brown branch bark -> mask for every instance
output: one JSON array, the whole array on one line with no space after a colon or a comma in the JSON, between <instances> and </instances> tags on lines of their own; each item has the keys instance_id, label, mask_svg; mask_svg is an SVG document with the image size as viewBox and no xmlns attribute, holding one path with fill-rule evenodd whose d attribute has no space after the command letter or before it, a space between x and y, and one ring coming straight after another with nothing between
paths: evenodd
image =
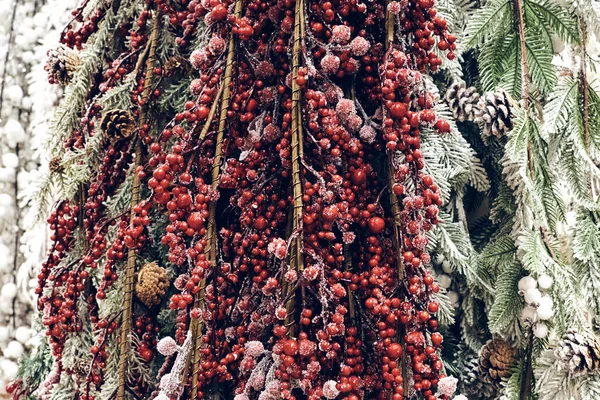
<instances>
[{"instance_id":1,"label":"brown branch bark","mask_svg":"<svg viewBox=\"0 0 600 400\"><path fill-rule=\"evenodd\" d=\"M293 198L292 221L292 235L294 235L291 250L290 265L300 272L304 270L304 262L302 250L303 242L303 225L302 174L301 167L303 155L303 144L301 98L301 88L297 82L301 59L301 55L304 37L304 4L303 0L296 0L295 10L292 61L292 148L292 184ZM287 312L286 325L288 328L288 335L294 335L295 323L293 316L295 311L295 296L291 295L286 305ZM287 296L291 293L285 293Z\"/></svg>"}]
</instances>

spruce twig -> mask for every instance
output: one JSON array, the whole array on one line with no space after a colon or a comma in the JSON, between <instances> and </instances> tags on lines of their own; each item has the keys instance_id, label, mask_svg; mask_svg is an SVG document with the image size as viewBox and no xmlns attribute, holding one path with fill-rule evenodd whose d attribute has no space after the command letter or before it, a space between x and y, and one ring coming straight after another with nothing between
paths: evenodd
<instances>
[{"instance_id":1,"label":"spruce twig","mask_svg":"<svg viewBox=\"0 0 600 400\"><path fill-rule=\"evenodd\" d=\"M127 368L129 359L133 293L136 258L136 249L129 249L127 257L127 261L125 273L124 292L122 319L122 323L120 335L120 346L118 370L117 400L125 400ZM152 30L147 44L148 48L147 58L145 59L144 86L142 96L142 105L139 119L140 123L140 127L146 123L148 105L148 101L152 92L152 83L153 71L156 58L156 51L160 20L158 11L156 11L153 17L153 21ZM135 215L133 207L140 202L141 181L136 169L141 165L142 151L142 142L138 136L135 149L135 159L133 167L133 175L131 204L132 208L130 222L131 224Z\"/></svg>"}]
</instances>

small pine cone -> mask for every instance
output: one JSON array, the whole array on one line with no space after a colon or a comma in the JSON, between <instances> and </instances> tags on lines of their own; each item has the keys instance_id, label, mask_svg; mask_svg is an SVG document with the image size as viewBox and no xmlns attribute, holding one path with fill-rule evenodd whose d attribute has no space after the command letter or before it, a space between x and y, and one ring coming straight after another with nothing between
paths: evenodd
<instances>
[{"instance_id":1,"label":"small pine cone","mask_svg":"<svg viewBox=\"0 0 600 400\"><path fill-rule=\"evenodd\" d=\"M455 118L460 122L469 121L473 121L475 117L478 103L481 98L474 87L467 87L465 81L457 81L448 87L446 92L445 99Z\"/></svg>"},{"instance_id":2,"label":"small pine cone","mask_svg":"<svg viewBox=\"0 0 600 400\"><path fill-rule=\"evenodd\" d=\"M135 129L135 122L132 114L128 111L120 109L108 111L101 120L101 129L105 134L106 137L112 140L117 140L130 137Z\"/></svg>"},{"instance_id":3,"label":"small pine cone","mask_svg":"<svg viewBox=\"0 0 600 400\"><path fill-rule=\"evenodd\" d=\"M598 371L600 368L600 344L596 337L591 334L579 333L574 330L569 330L564 335L554 351L556 356L568 367L569 371L575 375L584 375L589 373Z\"/></svg>"},{"instance_id":4,"label":"small pine cone","mask_svg":"<svg viewBox=\"0 0 600 400\"><path fill-rule=\"evenodd\" d=\"M485 136L489 136L493 135L499 138L503 136L513 128L512 120L512 113L513 101L505 91L501 90L496 92L489 92L480 98L476 112L475 121L483 124Z\"/></svg>"},{"instance_id":5,"label":"small pine cone","mask_svg":"<svg viewBox=\"0 0 600 400\"><path fill-rule=\"evenodd\" d=\"M136 294L140 301L149 307L159 304L169 285L169 278L165 269L161 268L156 263L152 262L144 265L140 270L138 274L137 283L135 289Z\"/></svg>"},{"instance_id":6,"label":"small pine cone","mask_svg":"<svg viewBox=\"0 0 600 400\"><path fill-rule=\"evenodd\" d=\"M79 65L81 60L78 52L70 48L63 44L56 48L49 50L47 54L47 61L45 67L45 69L50 77L51 83L58 83L62 85L68 85L71 81Z\"/></svg>"},{"instance_id":7,"label":"small pine cone","mask_svg":"<svg viewBox=\"0 0 600 400\"><path fill-rule=\"evenodd\" d=\"M510 377L510 369L517 355L517 353L515 349L502 339L490 339L482 348L479 355L479 369L483 380L491 384L498 384L505 378Z\"/></svg>"},{"instance_id":8,"label":"small pine cone","mask_svg":"<svg viewBox=\"0 0 600 400\"><path fill-rule=\"evenodd\" d=\"M50 172L58 174L61 174L64 170L60 157L55 157L50 160L48 165L49 167Z\"/></svg>"}]
</instances>

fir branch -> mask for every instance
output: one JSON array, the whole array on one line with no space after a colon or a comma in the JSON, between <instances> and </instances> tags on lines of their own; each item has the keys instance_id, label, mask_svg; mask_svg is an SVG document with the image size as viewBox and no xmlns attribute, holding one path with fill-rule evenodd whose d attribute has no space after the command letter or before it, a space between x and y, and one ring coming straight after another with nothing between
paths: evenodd
<instances>
[{"instance_id":1,"label":"fir branch","mask_svg":"<svg viewBox=\"0 0 600 400\"><path fill-rule=\"evenodd\" d=\"M491 333L501 333L505 335L512 331L516 333L516 326L510 326L517 323L522 305L522 301L518 291L518 282L522 275L522 270L521 265L516 261L511 264L507 265L502 269L495 282L496 294L493 304L488 314L489 318L489 328Z\"/></svg>"},{"instance_id":2,"label":"fir branch","mask_svg":"<svg viewBox=\"0 0 600 400\"><path fill-rule=\"evenodd\" d=\"M503 400L526 400L526 397L522 397L521 391L524 386L523 384L525 379L526 371L526 361L524 358L520 358L516 365L511 368L511 373L510 377L505 383L503 393L500 399Z\"/></svg>"},{"instance_id":3,"label":"fir branch","mask_svg":"<svg viewBox=\"0 0 600 400\"><path fill-rule=\"evenodd\" d=\"M472 48L476 47L485 40L495 37L501 27L511 24L512 13L510 0L490 0L477 12L471 18L465 29L466 44L467 48Z\"/></svg>"},{"instance_id":4,"label":"fir branch","mask_svg":"<svg viewBox=\"0 0 600 400\"><path fill-rule=\"evenodd\" d=\"M508 59L507 54L516 54L516 48L518 45L517 36L512 32L505 35L500 35L485 42L481 47L478 58L479 70L479 76L482 88L486 92L495 90L506 71L511 71L511 68L507 68L507 63ZM515 86L514 85L505 85L507 86ZM511 90L507 91L512 94Z\"/></svg>"},{"instance_id":5,"label":"fir branch","mask_svg":"<svg viewBox=\"0 0 600 400\"><path fill-rule=\"evenodd\" d=\"M103 110L108 111L118 109L128 110L131 106L131 96L136 84L136 78L134 74L130 74L123 83L112 88L108 91L100 98L98 103L101 105Z\"/></svg>"},{"instance_id":6,"label":"fir branch","mask_svg":"<svg viewBox=\"0 0 600 400\"><path fill-rule=\"evenodd\" d=\"M455 320L454 316L455 312L447 295L446 290L442 289L432 297L440 305L439 310L436 316L442 326L450 326L454 324Z\"/></svg>"},{"instance_id":7,"label":"fir branch","mask_svg":"<svg viewBox=\"0 0 600 400\"><path fill-rule=\"evenodd\" d=\"M574 44L579 43L580 40L577 26L577 22L575 18L563 8L557 4L548 0L524 0L525 11L527 15L535 14L539 18L543 25L548 27L562 39L566 42Z\"/></svg>"},{"instance_id":8,"label":"fir branch","mask_svg":"<svg viewBox=\"0 0 600 400\"><path fill-rule=\"evenodd\" d=\"M49 141L46 147L49 152L55 156L59 156L64 153L63 141L76 130L80 123L80 116L85 104L92 81L93 75L98 72L98 68L102 63L102 57L105 50L113 38L113 33L121 16L116 14L112 7L109 7L104 18L100 23L98 30L91 41L86 48L81 57L81 63L75 74L71 83L67 88L63 99L61 105L56 112L53 120L51 126L52 133L49 137Z\"/></svg>"},{"instance_id":9,"label":"fir branch","mask_svg":"<svg viewBox=\"0 0 600 400\"><path fill-rule=\"evenodd\" d=\"M552 58L553 54L552 49L547 47L547 43L543 41L539 31L535 30L529 30L525 32L525 43L528 70L523 73L530 73L532 83L539 89L542 94L546 94L551 92L557 80L557 76L554 68L552 64Z\"/></svg>"},{"instance_id":10,"label":"fir branch","mask_svg":"<svg viewBox=\"0 0 600 400\"><path fill-rule=\"evenodd\" d=\"M600 398L600 375L596 373L586 376L580 384L579 388L579 392L581 395L581 400L596 400Z\"/></svg>"},{"instance_id":11,"label":"fir branch","mask_svg":"<svg viewBox=\"0 0 600 400\"><path fill-rule=\"evenodd\" d=\"M577 228L574 232L573 245L573 253L576 258L582 261L586 261L597 260L600 255L600 228L589 213L583 212L578 213L576 224Z\"/></svg>"},{"instance_id":12,"label":"fir branch","mask_svg":"<svg viewBox=\"0 0 600 400\"><path fill-rule=\"evenodd\" d=\"M573 114L577 107L577 82L572 77L564 76L559 79L557 84L554 89L549 95L543 110L545 123L544 125L545 131L557 133L562 131L569 124L573 122L571 119Z\"/></svg>"},{"instance_id":13,"label":"fir branch","mask_svg":"<svg viewBox=\"0 0 600 400\"><path fill-rule=\"evenodd\" d=\"M554 261L546 248L544 241L539 230L527 230L522 232L521 236L518 239L519 250L524 267L534 276L546 273L553 266Z\"/></svg>"},{"instance_id":14,"label":"fir branch","mask_svg":"<svg viewBox=\"0 0 600 400\"><path fill-rule=\"evenodd\" d=\"M520 46L518 36L513 32L512 34L507 36L504 40L507 44L503 46L502 53L498 54L504 54L502 68L503 73L498 80L498 87L503 89L509 93L513 97L518 98L523 89Z\"/></svg>"},{"instance_id":15,"label":"fir branch","mask_svg":"<svg viewBox=\"0 0 600 400\"><path fill-rule=\"evenodd\" d=\"M569 0L568 3L570 6L570 12L582 18L589 30L598 38L600 37L600 6L597 1L593 0Z\"/></svg>"}]
</instances>

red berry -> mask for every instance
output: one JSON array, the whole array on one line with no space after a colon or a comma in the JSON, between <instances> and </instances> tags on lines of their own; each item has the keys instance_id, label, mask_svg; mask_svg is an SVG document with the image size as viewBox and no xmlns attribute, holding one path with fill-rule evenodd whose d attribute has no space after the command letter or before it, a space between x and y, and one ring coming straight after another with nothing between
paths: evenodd
<instances>
[{"instance_id":1,"label":"red berry","mask_svg":"<svg viewBox=\"0 0 600 400\"><path fill-rule=\"evenodd\" d=\"M379 217L373 217L368 220L368 227L370 232L376 234L382 233L385 228L385 222L383 218Z\"/></svg>"}]
</instances>

